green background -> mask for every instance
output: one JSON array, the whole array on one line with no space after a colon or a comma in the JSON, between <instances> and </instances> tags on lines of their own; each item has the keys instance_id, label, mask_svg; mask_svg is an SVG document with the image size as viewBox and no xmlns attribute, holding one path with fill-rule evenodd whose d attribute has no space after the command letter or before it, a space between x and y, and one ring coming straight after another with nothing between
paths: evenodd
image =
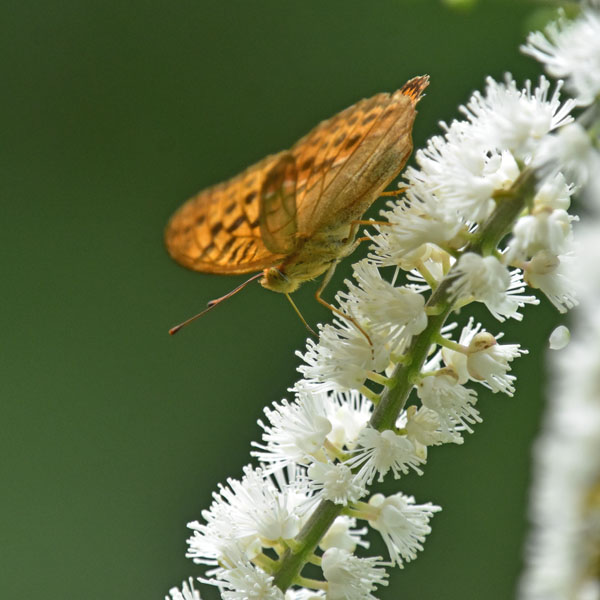
<instances>
[{"instance_id":1,"label":"green background","mask_svg":"<svg viewBox=\"0 0 600 600\"><path fill-rule=\"evenodd\" d=\"M2 247L1 378L0 598L156 599L200 569L185 557L186 523L199 517L218 481L241 474L263 405L282 398L297 376L295 350L304 348L305 332L283 297L254 285L173 339L166 330L243 280L190 273L169 260L162 246L162 230L170 213L196 190L230 176L267 154L287 147L320 120L363 97L395 89L412 76L429 72L432 84L420 106L413 137L417 147L438 130L437 121L452 119L473 89L481 88L487 73L499 79L507 68L520 80L538 75L538 66L518 53L533 6L522 2L483 2L471 12L452 12L436 1L159 1L71 0L46 2L4 1L0 10L0 58L2 69L0 168ZM537 428L542 401L544 344L558 317L545 301L540 309L525 309L525 323L496 324L483 313L488 328L530 348L531 353L515 364L519 390L513 399L481 391L479 408L485 421L463 445L433 449L423 478L412 475L386 486L444 506L433 522L434 530L418 560L393 573L382 598L511 598L520 566L531 442ZM330 317L312 298L316 284L306 284L294 297L311 324ZM336 275L337 285L348 273L348 262Z\"/></svg>"}]
</instances>

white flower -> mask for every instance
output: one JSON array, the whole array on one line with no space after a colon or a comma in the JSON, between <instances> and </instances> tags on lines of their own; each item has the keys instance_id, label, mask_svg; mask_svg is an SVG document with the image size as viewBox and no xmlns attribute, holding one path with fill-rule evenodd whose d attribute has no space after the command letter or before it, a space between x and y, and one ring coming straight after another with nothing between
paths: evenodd
<instances>
[{"instance_id":1,"label":"white flower","mask_svg":"<svg viewBox=\"0 0 600 600\"><path fill-rule=\"evenodd\" d=\"M213 570L211 579L200 579L205 583L211 584L218 587L224 600L284 600L284 593L273 584L273 577L269 575L251 563L242 552L237 553L233 552L227 558L225 566Z\"/></svg>"},{"instance_id":2,"label":"white flower","mask_svg":"<svg viewBox=\"0 0 600 600\"><path fill-rule=\"evenodd\" d=\"M255 536L250 536L245 539L236 539L236 527L232 519L232 512L229 506L219 499L215 499L209 510L202 511L202 515L206 523L195 521L188 523L187 527L193 530L193 536L187 539L188 547L186 557L191 559L198 564L216 565L230 550L231 546L243 545L245 552L252 558L262 551L260 540Z\"/></svg>"},{"instance_id":3,"label":"white flower","mask_svg":"<svg viewBox=\"0 0 600 600\"><path fill-rule=\"evenodd\" d=\"M165 596L165 600L201 600L200 594L194 587L194 583L192 578L190 577L187 583L183 582L182 586L181 591L176 587L169 589L170 599L169 596Z\"/></svg>"},{"instance_id":4,"label":"white flower","mask_svg":"<svg viewBox=\"0 0 600 600\"><path fill-rule=\"evenodd\" d=\"M352 467L361 466L358 477L367 484L371 483L377 474L379 474L378 481L382 481L387 472L391 469L395 479L399 478L401 473L407 474L410 468L422 475L419 465L425 462L422 457L417 456L415 447L411 441L405 436L398 435L389 429L381 432L367 426L361 433L359 439L360 447L355 450L355 455L345 463Z\"/></svg>"},{"instance_id":5,"label":"white flower","mask_svg":"<svg viewBox=\"0 0 600 600\"><path fill-rule=\"evenodd\" d=\"M263 410L272 426L265 425L261 420L257 421L264 431L263 438L266 444L252 443L261 450L250 452L262 462L269 465L264 470L266 474L294 463L305 464L309 463L309 457L321 454L323 445L326 438L331 431L332 425L328 419L325 404L327 400L324 393L298 393L296 400L291 404L284 400L279 404L273 402L273 409L267 407Z\"/></svg>"},{"instance_id":6,"label":"white flower","mask_svg":"<svg viewBox=\"0 0 600 600\"><path fill-rule=\"evenodd\" d=\"M493 156L493 159L488 162L487 167L487 177L493 183L495 191L505 190L509 190L520 174L520 170L516 160L512 153L507 150L502 150L501 154Z\"/></svg>"},{"instance_id":7,"label":"white flower","mask_svg":"<svg viewBox=\"0 0 600 600\"><path fill-rule=\"evenodd\" d=\"M306 364L297 368L305 378L296 384L297 391L347 391L351 389L360 389L371 371L383 372L389 361L389 351L370 334L373 346L353 323L343 320L334 319L333 325L320 326L319 342L315 343L312 339L307 339L307 349L304 354L296 353Z\"/></svg>"},{"instance_id":8,"label":"white flower","mask_svg":"<svg viewBox=\"0 0 600 600\"><path fill-rule=\"evenodd\" d=\"M495 256L483 257L477 254L470 252L462 255L455 267L457 278L451 286L451 292L458 301L463 300L478 299L485 302L486 300L495 305L503 303L505 299L505 293L510 284L510 273Z\"/></svg>"},{"instance_id":9,"label":"white flower","mask_svg":"<svg viewBox=\"0 0 600 600\"><path fill-rule=\"evenodd\" d=\"M377 567L380 563L380 558L359 558L340 548L330 548L322 556L322 567L325 578L328 582L327 595L327 600L377 600L371 593L377 585L387 585L387 574L383 568Z\"/></svg>"},{"instance_id":10,"label":"white flower","mask_svg":"<svg viewBox=\"0 0 600 600\"><path fill-rule=\"evenodd\" d=\"M517 310L526 304L538 304L539 302L535 297L518 295L525 289L518 271L509 272L507 268L494 256L483 257L477 254L468 252L462 255L455 267L457 277L451 287L451 292L457 301L467 302L471 300L475 300L485 303L494 317L500 321L504 321L504 317L511 317L521 321L522 316Z\"/></svg>"},{"instance_id":11,"label":"white flower","mask_svg":"<svg viewBox=\"0 0 600 600\"><path fill-rule=\"evenodd\" d=\"M349 450L353 449L357 442L359 434L367 424L372 414L373 405L370 400L355 390L334 393L329 396L326 404L328 419L332 426L331 433L326 437L335 447Z\"/></svg>"},{"instance_id":12,"label":"white flower","mask_svg":"<svg viewBox=\"0 0 600 600\"><path fill-rule=\"evenodd\" d=\"M534 207L533 212L538 212L545 209L555 210L556 209L568 210L570 206L571 196L573 195L575 188L573 184L567 184L564 175L558 172L555 176L544 179L536 193L534 199ZM563 131L573 126L569 125L559 131Z\"/></svg>"},{"instance_id":13,"label":"white flower","mask_svg":"<svg viewBox=\"0 0 600 600\"><path fill-rule=\"evenodd\" d=\"M295 480L295 473L291 470L290 483L286 485L283 478L279 476L277 485L259 469L254 470L248 465L244 470L244 476L241 481L229 478L226 486L220 485L219 492L213 494L214 500L209 510L201 512L206 524L195 521L187 525L195 533L188 540L189 548L186 556L198 563L215 564L222 561L232 547L242 547L251 559L262 550L262 546L281 539L292 539L298 532L302 523L301 518L308 499Z\"/></svg>"},{"instance_id":14,"label":"white flower","mask_svg":"<svg viewBox=\"0 0 600 600\"><path fill-rule=\"evenodd\" d=\"M497 338L484 331L475 335L471 341L467 358L467 371L473 380L480 381L494 392L500 391L510 396L514 393L513 383L516 377L508 374L510 367L509 363L515 358L528 352L516 344L508 344L502 345L497 343Z\"/></svg>"},{"instance_id":15,"label":"white flower","mask_svg":"<svg viewBox=\"0 0 600 600\"><path fill-rule=\"evenodd\" d=\"M493 336L481 328L481 324L473 325L474 321L471 317L467 324L462 330L459 342L466 349L463 353L445 347L441 349L444 363L456 373L458 379L458 383L463 384L470 380L478 381L495 392L501 391L509 395L514 394L514 388L512 384L516 378L506 373L510 368L509 364L514 358L528 352L516 344L501 345L497 343L503 334Z\"/></svg>"},{"instance_id":16,"label":"white flower","mask_svg":"<svg viewBox=\"0 0 600 600\"><path fill-rule=\"evenodd\" d=\"M568 21L564 18L552 23L545 29L545 33L533 32L527 37L528 44L522 47L523 52L545 64L546 71L554 77L566 79L568 89L572 92L580 104L587 105L594 101L600 93L600 14L597 10L585 9L580 17L573 21Z\"/></svg>"},{"instance_id":17,"label":"white flower","mask_svg":"<svg viewBox=\"0 0 600 600\"><path fill-rule=\"evenodd\" d=\"M446 432L453 431L458 421L468 432L474 432L468 425L482 422L477 410L473 406L477 400L476 391L460 385L457 381L457 377L451 369L447 369L436 374L423 377L417 386L417 394L425 407L437 413L442 430Z\"/></svg>"},{"instance_id":18,"label":"white flower","mask_svg":"<svg viewBox=\"0 0 600 600\"><path fill-rule=\"evenodd\" d=\"M371 497L369 504L376 512L374 517L369 518L370 525L380 532L389 552L392 562L403 568L403 559L407 562L416 558L418 550L423 550L423 544L426 536L431 532L429 521L435 512L441 511L441 507L428 503L424 505L416 505L414 497L398 493L387 498L381 494L377 494Z\"/></svg>"},{"instance_id":19,"label":"white flower","mask_svg":"<svg viewBox=\"0 0 600 600\"><path fill-rule=\"evenodd\" d=\"M369 548L369 543L362 540L360 536L367 534L367 528L355 529L356 525L356 519L343 515L336 518L334 522L320 541L318 546L324 551L330 548L340 548L349 552L354 552L357 545Z\"/></svg>"},{"instance_id":20,"label":"white flower","mask_svg":"<svg viewBox=\"0 0 600 600\"><path fill-rule=\"evenodd\" d=\"M405 176L410 186L411 199L414 203L423 202L430 205L433 201L432 196L438 203L438 212L444 211L448 218L458 223L457 214L464 220L471 222L477 222L486 218L495 207L492 198L498 182L498 170L502 168L502 158L500 154L481 145L472 138L474 127L455 127L448 130L445 138L436 135L428 140L426 149L416 152L416 160L421 170L411 168L407 169Z\"/></svg>"},{"instance_id":21,"label":"white flower","mask_svg":"<svg viewBox=\"0 0 600 600\"><path fill-rule=\"evenodd\" d=\"M456 374L458 383L463 384L467 383L470 379L469 373L467 367L467 360L466 349L474 337L482 328L481 322L474 325L474 320L471 316L466 325L462 328L458 343L465 348L464 352L449 349L448 347L442 347L439 357L442 359L444 364ZM432 371L439 368L438 354L426 366L426 371Z\"/></svg>"},{"instance_id":22,"label":"white flower","mask_svg":"<svg viewBox=\"0 0 600 600\"><path fill-rule=\"evenodd\" d=\"M572 121L569 113L574 107L574 102L568 99L561 107L560 98L560 81L556 86L554 93L549 99L550 82L542 76L538 85L532 92L531 83L527 81L524 88L520 90L508 74L504 84L487 77L485 95L475 92L467 104L460 108L472 124L477 124L473 134L478 138L479 143L503 150L510 150L517 158L527 162L535 151L538 143L544 136L553 130Z\"/></svg>"},{"instance_id":23,"label":"white flower","mask_svg":"<svg viewBox=\"0 0 600 600\"><path fill-rule=\"evenodd\" d=\"M570 247L572 235L571 222L574 218L561 208L551 211L544 210L519 218L513 227L513 235L504 258L509 264L516 260L523 261L542 251L557 255L565 253Z\"/></svg>"},{"instance_id":24,"label":"white flower","mask_svg":"<svg viewBox=\"0 0 600 600\"><path fill-rule=\"evenodd\" d=\"M574 280L572 270L573 256L569 254L556 256L546 251L540 251L529 261L523 265L525 282L531 287L542 291L556 308L559 312L563 313L577 305Z\"/></svg>"},{"instance_id":25,"label":"white flower","mask_svg":"<svg viewBox=\"0 0 600 600\"><path fill-rule=\"evenodd\" d=\"M348 292L340 292L337 297L339 301L346 309L349 314L358 315L361 323L367 323L369 332L374 332L385 343L390 343L395 352L402 342L408 342L412 336L422 332L427 324L427 316L425 312L425 300L424 296L406 287L396 287L382 278L380 271L374 264L367 260L363 260L354 265L354 276L358 283L358 286L347 280Z\"/></svg>"},{"instance_id":26,"label":"white flower","mask_svg":"<svg viewBox=\"0 0 600 600\"><path fill-rule=\"evenodd\" d=\"M309 468L307 474L311 481L310 486L315 492L317 496L335 503L345 505L349 503L358 501L366 492L361 479L353 474L351 469L347 465L340 463L330 463L314 462Z\"/></svg>"},{"instance_id":27,"label":"white flower","mask_svg":"<svg viewBox=\"0 0 600 600\"><path fill-rule=\"evenodd\" d=\"M415 197L415 193L409 189L405 201L387 204L391 210L380 212L381 216L390 222L391 226L382 226L378 228L379 234L373 237L373 253L368 256L377 264L383 266L399 266L406 271L418 266L423 257L422 247L436 244L442 248L450 244L466 226L456 211L452 212L443 207L434 197L428 196L425 201Z\"/></svg>"},{"instance_id":28,"label":"white flower","mask_svg":"<svg viewBox=\"0 0 600 600\"><path fill-rule=\"evenodd\" d=\"M437 412L422 405L417 411L417 406L411 405L401 415L397 423L397 428L405 428L407 437L415 446L417 455L422 456L425 460L427 456L427 447L447 443L463 444L463 440L461 436L458 432L464 428L456 427L452 430L442 428L440 416Z\"/></svg>"},{"instance_id":29,"label":"white flower","mask_svg":"<svg viewBox=\"0 0 600 600\"><path fill-rule=\"evenodd\" d=\"M572 183L581 186L598 177L598 169L600 169L600 154L593 145L589 133L578 123L572 123L558 130L556 134L546 137L540 144L533 165L538 168L540 177L552 177L558 172L564 173Z\"/></svg>"}]
</instances>

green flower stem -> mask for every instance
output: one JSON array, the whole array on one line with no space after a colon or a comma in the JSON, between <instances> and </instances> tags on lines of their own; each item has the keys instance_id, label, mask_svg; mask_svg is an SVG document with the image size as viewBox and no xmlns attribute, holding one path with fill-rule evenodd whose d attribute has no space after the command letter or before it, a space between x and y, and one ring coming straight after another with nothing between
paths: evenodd
<instances>
[{"instance_id":1,"label":"green flower stem","mask_svg":"<svg viewBox=\"0 0 600 600\"><path fill-rule=\"evenodd\" d=\"M414 384L418 377L432 345L436 343L443 325L455 306L450 293L451 286L457 276L454 267L434 291L426 304L426 308L435 308L434 314L429 316L428 325L422 333L414 337L402 362L398 364L391 378L396 384L386 388L375 408L369 424L377 430L394 429L398 416L405 405ZM531 198L534 190L535 178L532 171L525 170L510 189L496 194L496 208L464 251L477 253L486 256L494 252L500 241L510 230L513 223ZM300 572L335 519L344 510L344 506L323 499L298 535L293 549L289 548L280 559L280 566L274 577L274 584L283 591L299 581Z\"/></svg>"},{"instance_id":2,"label":"green flower stem","mask_svg":"<svg viewBox=\"0 0 600 600\"><path fill-rule=\"evenodd\" d=\"M328 530L344 507L324 499L315 510L296 538L295 550L289 548L282 557L280 566L274 577L274 584L283 591L287 590L296 580L304 565L308 562L322 537Z\"/></svg>"},{"instance_id":3,"label":"green flower stem","mask_svg":"<svg viewBox=\"0 0 600 600\"><path fill-rule=\"evenodd\" d=\"M380 398L379 394L375 392L369 388L365 385L363 385L360 390L360 392L370 400L374 405L378 404Z\"/></svg>"},{"instance_id":4,"label":"green flower stem","mask_svg":"<svg viewBox=\"0 0 600 600\"><path fill-rule=\"evenodd\" d=\"M329 441L329 440L325 439L324 446L325 450L332 456L336 458L341 461L347 460L349 458L349 454L343 451Z\"/></svg>"},{"instance_id":5,"label":"green flower stem","mask_svg":"<svg viewBox=\"0 0 600 600\"><path fill-rule=\"evenodd\" d=\"M396 384L395 380L391 379L380 374L375 372L372 372L367 375L368 379L383 386L391 387Z\"/></svg>"},{"instance_id":6,"label":"green flower stem","mask_svg":"<svg viewBox=\"0 0 600 600\"><path fill-rule=\"evenodd\" d=\"M455 277L447 276L432 295L428 303L429 304L432 300L443 309L439 314L429 317L426 329L420 334L414 338L407 354L409 358L404 364L397 365L392 377L398 383L392 388L386 388L379 403L375 408L370 421L370 426L378 430L394 429L397 418L403 408L431 348L445 321L453 308L452 304L448 299L450 286Z\"/></svg>"},{"instance_id":7,"label":"green flower stem","mask_svg":"<svg viewBox=\"0 0 600 600\"><path fill-rule=\"evenodd\" d=\"M327 590L327 583L323 581L316 580L302 577L298 577L298 584L306 588L316 590Z\"/></svg>"},{"instance_id":8,"label":"green flower stem","mask_svg":"<svg viewBox=\"0 0 600 600\"><path fill-rule=\"evenodd\" d=\"M267 556L263 554L259 554L253 558L253 562L263 570L267 573L272 573L276 571L277 566L277 562Z\"/></svg>"},{"instance_id":9,"label":"green flower stem","mask_svg":"<svg viewBox=\"0 0 600 600\"><path fill-rule=\"evenodd\" d=\"M441 335L438 335L436 342L439 345L454 351L464 354L468 354L470 350L466 346L445 338Z\"/></svg>"}]
</instances>

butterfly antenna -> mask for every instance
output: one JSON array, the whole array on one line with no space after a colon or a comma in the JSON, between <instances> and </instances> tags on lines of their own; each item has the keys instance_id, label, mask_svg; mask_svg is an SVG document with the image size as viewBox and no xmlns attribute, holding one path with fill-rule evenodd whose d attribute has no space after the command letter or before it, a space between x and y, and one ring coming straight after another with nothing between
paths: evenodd
<instances>
[{"instance_id":1,"label":"butterfly antenna","mask_svg":"<svg viewBox=\"0 0 600 600\"><path fill-rule=\"evenodd\" d=\"M289 293L285 293L285 295L288 300L296 313L306 328L313 336L318 337L317 333L310 327L291 297Z\"/></svg>"},{"instance_id":2,"label":"butterfly antenna","mask_svg":"<svg viewBox=\"0 0 600 600\"><path fill-rule=\"evenodd\" d=\"M172 335L176 334L182 328L192 322L201 317L221 303L234 295L240 291L250 283L263 275L263 272L261 271L250 278L225 295L216 299L209 301L206 309L195 315L169 330L169 334Z\"/></svg>"}]
</instances>

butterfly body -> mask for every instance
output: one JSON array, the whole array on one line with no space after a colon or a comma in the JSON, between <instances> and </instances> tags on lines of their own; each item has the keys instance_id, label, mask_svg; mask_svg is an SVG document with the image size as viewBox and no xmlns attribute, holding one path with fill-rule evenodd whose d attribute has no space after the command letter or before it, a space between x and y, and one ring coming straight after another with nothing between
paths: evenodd
<instances>
[{"instance_id":1,"label":"butterfly body","mask_svg":"<svg viewBox=\"0 0 600 600\"><path fill-rule=\"evenodd\" d=\"M412 151L411 131L416 113L415 106L428 82L428 77L418 77L411 80L393 94L380 94L361 101L318 125L288 150L269 156L230 180L203 191L183 205L171 218L165 233L167 249L176 262L194 270L211 273L236 274L264 271L260 283L268 289L283 293L293 292L305 281L316 278L355 248L356 222L399 173Z\"/></svg>"},{"instance_id":2,"label":"butterfly body","mask_svg":"<svg viewBox=\"0 0 600 600\"><path fill-rule=\"evenodd\" d=\"M264 269L263 277L258 281L262 286L273 291L284 293L292 293L305 281L313 280L326 271L334 264L352 252L355 246L354 239L350 237L350 227L342 227L339 232L323 232L312 236L302 241L297 251L290 255L277 266Z\"/></svg>"}]
</instances>

